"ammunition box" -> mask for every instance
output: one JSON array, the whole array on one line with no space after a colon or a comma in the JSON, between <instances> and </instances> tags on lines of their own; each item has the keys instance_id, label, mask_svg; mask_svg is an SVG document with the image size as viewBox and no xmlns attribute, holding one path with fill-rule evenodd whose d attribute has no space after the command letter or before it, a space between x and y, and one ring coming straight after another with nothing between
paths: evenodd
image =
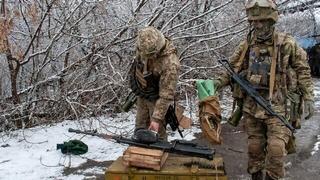
<instances>
[{"instance_id":1,"label":"ammunition box","mask_svg":"<svg viewBox=\"0 0 320 180\"><path fill-rule=\"evenodd\" d=\"M141 168L129 167L125 166L122 161L122 157L120 157L115 161L111 165L105 172L105 179L108 180L228 180L225 172L224 165L222 157L216 157L210 161L202 158L198 158L183 156L174 156L170 155L165 163L162 168L158 171Z\"/></svg>"}]
</instances>

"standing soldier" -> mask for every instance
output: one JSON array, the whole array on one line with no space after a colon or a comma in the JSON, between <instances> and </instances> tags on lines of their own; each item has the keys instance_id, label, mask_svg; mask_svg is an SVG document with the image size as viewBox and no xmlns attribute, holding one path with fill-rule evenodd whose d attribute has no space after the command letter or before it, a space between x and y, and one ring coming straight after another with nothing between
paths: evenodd
<instances>
[{"instance_id":1,"label":"standing soldier","mask_svg":"<svg viewBox=\"0 0 320 180\"><path fill-rule=\"evenodd\" d=\"M262 97L269 101L273 109L280 115L284 116L289 120L288 103L289 95L291 91L299 91L302 95L305 104L305 108L308 112L308 118L312 117L314 104L313 99L313 85L310 73L310 69L306 60L306 53L299 47L294 39L290 36L276 31L274 26L278 19L278 13L276 5L273 0L249 0L246 4L246 11L249 22L252 29L245 40L240 44L230 59L230 63L233 69L253 85ZM237 87L233 85L233 92L236 99L242 106L243 119L246 121L246 128L248 135L248 154L249 158L248 165L248 171L252 176L252 180L259 180L263 179L262 169L266 169L266 174L265 179L278 179L284 177L285 173L284 168L284 158L287 153L286 146L293 133L275 117L270 115L248 96L240 91L236 91ZM225 73L215 80L218 89L231 83L229 75ZM290 75L292 70L296 76L295 84L292 75Z\"/></svg>"},{"instance_id":2,"label":"standing soldier","mask_svg":"<svg viewBox=\"0 0 320 180\"><path fill-rule=\"evenodd\" d=\"M147 128L159 133L160 138L166 139L167 137L165 130L165 116L169 106L174 103L174 96L178 79L178 72L180 67L179 60L176 54L176 49L170 40L164 37L164 35L158 30L153 27L145 27L139 31L136 44L136 58L133 65L132 64L130 81L132 90L138 97L137 102L136 129Z\"/></svg>"}]
</instances>

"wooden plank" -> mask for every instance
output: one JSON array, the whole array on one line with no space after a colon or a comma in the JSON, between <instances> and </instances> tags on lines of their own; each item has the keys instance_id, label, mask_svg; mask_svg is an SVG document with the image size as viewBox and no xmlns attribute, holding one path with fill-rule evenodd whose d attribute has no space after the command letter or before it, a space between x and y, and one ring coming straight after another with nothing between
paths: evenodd
<instances>
[{"instance_id":1,"label":"wooden plank","mask_svg":"<svg viewBox=\"0 0 320 180\"><path fill-rule=\"evenodd\" d=\"M168 157L168 153L163 152L165 151L149 149L131 146L124 152L122 159L123 159L123 165L128 167L131 166L139 167L148 168L155 170L160 170L163 165Z\"/></svg>"},{"instance_id":2,"label":"wooden plank","mask_svg":"<svg viewBox=\"0 0 320 180\"><path fill-rule=\"evenodd\" d=\"M160 162L143 161L139 161L130 159L124 160L123 158L123 165L129 167L131 166L136 167L148 168L156 170L160 170L161 169L161 165Z\"/></svg>"},{"instance_id":3,"label":"wooden plank","mask_svg":"<svg viewBox=\"0 0 320 180\"><path fill-rule=\"evenodd\" d=\"M124 156L126 157L125 158L135 159L137 160L146 161L159 162L162 160L159 158L155 158L152 156L147 156L135 154L128 154Z\"/></svg>"},{"instance_id":4,"label":"wooden plank","mask_svg":"<svg viewBox=\"0 0 320 180\"><path fill-rule=\"evenodd\" d=\"M168 157L169 153L167 153L165 152L161 159L160 166L161 168L163 166L166 161Z\"/></svg>"},{"instance_id":5,"label":"wooden plank","mask_svg":"<svg viewBox=\"0 0 320 180\"><path fill-rule=\"evenodd\" d=\"M131 147L128 147L127 151L131 153L140 154L151 156L155 156L162 157L163 153L163 151L162 150L150 149L138 147L133 146L129 146Z\"/></svg>"}]
</instances>

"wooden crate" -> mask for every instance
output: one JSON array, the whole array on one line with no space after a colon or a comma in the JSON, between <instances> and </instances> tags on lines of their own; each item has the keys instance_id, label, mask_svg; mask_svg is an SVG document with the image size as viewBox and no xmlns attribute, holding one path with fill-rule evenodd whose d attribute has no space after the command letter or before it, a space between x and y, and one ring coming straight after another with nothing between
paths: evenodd
<instances>
[{"instance_id":1,"label":"wooden crate","mask_svg":"<svg viewBox=\"0 0 320 180\"><path fill-rule=\"evenodd\" d=\"M223 160L221 156L217 156L211 161L204 159L200 158L200 161L202 161L206 164L210 164L214 165L210 168L206 168L202 167L196 163L194 165L190 165L190 162L194 162L198 158L183 156L177 156L170 154L160 171L142 168L126 166L122 163L123 159L121 156L108 167L105 173L105 180L195 180L193 179L202 180L228 180L225 170Z\"/></svg>"},{"instance_id":2,"label":"wooden crate","mask_svg":"<svg viewBox=\"0 0 320 180\"><path fill-rule=\"evenodd\" d=\"M123 157L123 165L127 166L148 168L155 170L160 170L166 160L169 154L161 150L149 149L139 147L131 146L124 152Z\"/></svg>"}]
</instances>

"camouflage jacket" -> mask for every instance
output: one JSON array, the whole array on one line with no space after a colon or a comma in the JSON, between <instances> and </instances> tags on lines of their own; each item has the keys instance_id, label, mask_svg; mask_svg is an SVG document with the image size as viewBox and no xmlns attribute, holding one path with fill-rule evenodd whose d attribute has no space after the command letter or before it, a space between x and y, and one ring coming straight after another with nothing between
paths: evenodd
<instances>
[{"instance_id":1,"label":"camouflage jacket","mask_svg":"<svg viewBox=\"0 0 320 180\"><path fill-rule=\"evenodd\" d=\"M180 63L176 53L176 49L170 41L166 39L166 45L163 50L161 50L160 54L154 59L147 59L143 57L137 52L138 59L145 65L144 71L151 72L156 78L153 79L159 79L159 82L153 82L155 83L159 83L159 98L155 101L155 105L153 113L151 117L153 121L164 121L165 115L170 104L173 104L176 87L178 81L178 77L180 68Z\"/></svg>"},{"instance_id":2,"label":"camouflage jacket","mask_svg":"<svg viewBox=\"0 0 320 180\"><path fill-rule=\"evenodd\" d=\"M314 100L313 89L313 84L310 72L310 68L307 62L307 57L305 51L299 47L293 37L282 33L275 32L273 40L282 38L280 43L278 43L278 52L276 56L276 62L275 81L273 91L270 99L272 107L276 112L282 115L286 115L286 110L287 96L290 90L291 91L302 94L304 100ZM253 37L250 43L246 41L241 42L230 59L230 63L234 70L244 76L244 78L254 85L259 87L258 91L265 99L269 100L270 76L270 70L273 53L275 53L275 42L258 43ZM248 96L242 94L238 94L239 98L243 98L244 102L243 111L248 113L257 118L267 118L266 113L263 109ZM218 79L223 86L230 84L230 77L225 71ZM240 58L243 53L246 53L243 59ZM260 54L268 54L265 56ZM234 96L238 96L236 92Z\"/></svg>"}]
</instances>

